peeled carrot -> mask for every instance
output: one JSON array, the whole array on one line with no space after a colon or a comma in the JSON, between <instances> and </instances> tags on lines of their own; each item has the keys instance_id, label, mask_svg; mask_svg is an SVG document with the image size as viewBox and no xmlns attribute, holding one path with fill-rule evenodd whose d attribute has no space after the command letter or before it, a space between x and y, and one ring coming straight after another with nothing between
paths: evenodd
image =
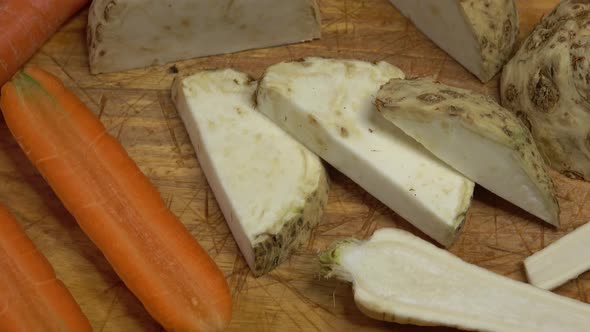
<instances>
[{"instance_id":1,"label":"peeled carrot","mask_svg":"<svg viewBox=\"0 0 590 332\"><path fill-rule=\"evenodd\" d=\"M15 75L11 82L4 85L1 92L0 105L7 125L21 147L89 237L102 252L126 285L138 298L153 317L168 331L219 331L226 327L231 317L232 303L228 285L219 268L177 218L169 211L158 192L127 154L118 141L107 133L99 119L70 91L54 76L36 67L29 67Z\"/></svg>"},{"instance_id":2,"label":"peeled carrot","mask_svg":"<svg viewBox=\"0 0 590 332\"><path fill-rule=\"evenodd\" d=\"M42 45L67 19L87 4L90 0L0 0L0 85L4 84Z\"/></svg>"},{"instance_id":3,"label":"peeled carrot","mask_svg":"<svg viewBox=\"0 0 590 332\"><path fill-rule=\"evenodd\" d=\"M5 207L0 205L0 331L7 332L76 332L92 331L89 322L61 280L57 279L55 272L47 260L38 250L15 219Z\"/></svg>"}]
</instances>

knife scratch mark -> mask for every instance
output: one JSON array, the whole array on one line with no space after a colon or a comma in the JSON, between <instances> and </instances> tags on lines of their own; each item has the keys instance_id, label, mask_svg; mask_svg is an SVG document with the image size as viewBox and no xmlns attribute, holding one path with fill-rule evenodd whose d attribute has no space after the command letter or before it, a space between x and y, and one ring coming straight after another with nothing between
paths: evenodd
<instances>
[{"instance_id":1,"label":"knife scratch mark","mask_svg":"<svg viewBox=\"0 0 590 332\"><path fill-rule=\"evenodd\" d=\"M184 167L184 161L182 157L182 151L179 143L177 138L175 134L169 118L166 114L164 110L165 108L165 102L163 99L163 93L159 92L157 95L160 108L160 110L164 118L167 127L169 132L170 137L175 148L176 152L178 155L179 166Z\"/></svg>"},{"instance_id":2,"label":"knife scratch mark","mask_svg":"<svg viewBox=\"0 0 590 332\"><path fill-rule=\"evenodd\" d=\"M513 220L509 218L510 222L516 231L522 243L529 255L532 255L533 253L528 244L525 240L523 235L521 231Z\"/></svg>"},{"instance_id":3,"label":"knife scratch mark","mask_svg":"<svg viewBox=\"0 0 590 332\"><path fill-rule=\"evenodd\" d=\"M114 307L117 301L119 294L120 288L117 288L114 295L108 310L102 326L100 330L100 332L103 332L106 327L107 324L112 313L113 313Z\"/></svg>"}]
</instances>

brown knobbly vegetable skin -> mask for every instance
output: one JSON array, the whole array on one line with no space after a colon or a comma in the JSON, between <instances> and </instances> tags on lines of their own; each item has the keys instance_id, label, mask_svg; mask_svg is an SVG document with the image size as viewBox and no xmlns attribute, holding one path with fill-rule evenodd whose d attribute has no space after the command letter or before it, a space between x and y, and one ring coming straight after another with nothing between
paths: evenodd
<instances>
[{"instance_id":1,"label":"brown knobbly vegetable skin","mask_svg":"<svg viewBox=\"0 0 590 332\"><path fill-rule=\"evenodd\" d=\"M499 72L504 64L508 61L514 50L515 45L519 30L519 24L516 9L514 4L514 0L461 0L461 5L466 15L472 23L481 48L484 67L487 76L484 81L491 79L495 74Z\"/></svg>"},{"instance_id":2,"label":"brown knobbly vegetable skin","mask_svg":"<svg viewBox=\"0 0 590 332\"><path fill-rule=\"evenodd\" d=\"M571 177L590 181L590 145L587 140L590 130L590 0L564 0L540 22L511 61L504 67L501 85L502 104L520 117L530 129L543 155L553 168Z\"/></svg>"},{"instance_id":3,"label":"brown knobbly vegetable skin","mask_svg":"<svg viewBox=\"0 0 590 332\"><path fill-rule=\"evenodd\" d=\"M554 70L546 67L541 70L536 78L530 81L528 88L532 103L539 111L546 112L550 112L552 110L559 100L560 94L558 89L554 81Z\"/></svg>"},{"instance_id":4,"label":"brown knobbly vegetable skin","mask_svg":"<svg viewBox=\"0 0 590 332\"><path fill-rule=\"evenodd\" d=\"M417 99L427 104L436 104L440 102L445 100L446 98L439 94L429 93L424 93L426 94L418 95Z\"/></svg>"}]
</instances>

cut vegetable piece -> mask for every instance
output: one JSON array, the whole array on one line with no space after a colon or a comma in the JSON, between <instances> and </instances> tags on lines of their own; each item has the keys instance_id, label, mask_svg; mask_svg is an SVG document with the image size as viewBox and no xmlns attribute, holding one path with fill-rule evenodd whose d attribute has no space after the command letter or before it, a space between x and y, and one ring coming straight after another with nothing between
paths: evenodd
<instances>
[{"instance_id":1,"label":"cut vegetable piece","mask_svg":"<svg viewBox=\"0 0 590 332\"><path fill-rule=\"evenodd\" d=\"M546 170L547 167L534 142L530 133L517 117L488 97L469 91L434 82L429 77L412 80L392 80L381 88L377 96L376 104L381 114L441 159L474 181L501 197L555 226L559 226L559 208L554 191L553 183Z\"/></svg>"},{"instance_id":2,"label":"cut vegetable piece","mask_svg":"<svg viewBox=\"0 0 590 332\"><path fill-rule=\"evenodd\" d=\"M552 167L571 178L590 180L590 1L564 0L535 27L516 54L504 68L501 83L501 93L503 106L513 111L527 123L541 151Z\"/></svg>"},{"instance_id":3,"label":"cut vegetable piece","mask_svg":"<svg viewBox=\"0 0 590 332\"><path fill-rule=\"evenodd\" d=\"M229 69L212 71L204 71L185 78L177 79L173 86L173 99L193 143L201 166L213 191L228 224L246 260L254 274L258 276L270 271L286 259L296 249L309 238L311 230L319 223L327 198L328 190L327 175L320 159L264 116L255 110L254 100L257 84L245 74Z\"/></svg>"},{"instance_id":4,"label":"cut vegetable piece","mask_svg":"<svg viewBox=\"0 0 590 332\"><path fill-rule=\"evenodd\" d=\"M586 271L590 270L590 250L588 250L588 245L590 241L590 223L587 223L574 231L553 243L544 249L525 259L524 264L529 282L537 287L545 289L553 289L577 277Z\"/></svg>"},{"instance_id":5,"label":"cut vegetable piece","mask_svg":"<svg viewBox=\"0 0 590 332\"><path fill-rule=\"evenodd\" d=\"M380 86L392 78L400 78L404 76L398 68L384 62L373 64L361 61L310 58L297 62L281 63L268 68L259 88L257 97L259 110L313 151L400 215L432 238L444 245L451 245L464 220L471 201L474 184L439 160L409 137L378 115L374 105L374 98Z\"/></svg>"},{"instance_id":6,"label":"cut vegetable piece","mask_svg":"<svg viewBox=\"0 0 590 332\"><path fill-rule=\"evenodd\" d=\"M415 0L411 1L403 0L391 0L391 2L425 34L435 43L482 81L486 82L493 78L508 60L514 48L519 29L518 16L514 0Z\"/></svg>"},{"instance_id":7,"label":"cut vegetable piece","mask_svg":"<svg viewBox=\"0 0 590 332\"><path fill-rule=\"evenodd\" d=\"M396 229L380 229L367 241L347 240L337 243L320 255L323 276L336 278L353 283L355 302L361 311L371 318L405 324L451 326L471 330L501 332L574 332L587 331L590 323L590 305L567 298L496 274L465 262L449 253L407 232Z\"/></svg>"},{"instance_id":8,"label":"cut vegetable piece","mask_svg":"<svg viewBox=\"0 0 590 332\"><path fill-rule=\"evenodd\" d=\"M167 331L195 331L210 332L223 330L230 322L232 310L232 299L226 279L213 260L166 205L157 190L129 156L119 142L111 136L95 114L56 77L37 67L31 66L16 74L13 79L2 87L0 98L0 108L9 129L28 158L48 183L83 230L103 254L123 282L141 302L154 319Z\"/></svg>"},{"instance_id":9,"label":"cut vegetable piece","mask_svg":"<svg viewBox=\"0 0 590 332\"><path fill-rule=\"evenodd\" d=\"M0 205L0 331L7 332L77 332L92 331L89 321L84 315L76 302L61 280L57 278L54 270L45 257L38 250L14 217L4 206Z\"/></svg>"},{"instance_id":10,"label":"cut vegetable piece","mask_svg":"<svg viewBox=\"0 0 590 332\"><path fill-rule=\"evenodd\" d=\"M177 0L173 1L151 0L96 0L92 2L88 20L88 47L91 72L95 74L152 66L178 60L298 42L319 38L321 33L320 14L316 0L259 0L255 1L233 0Z\"/></svg>"}]
</instances>

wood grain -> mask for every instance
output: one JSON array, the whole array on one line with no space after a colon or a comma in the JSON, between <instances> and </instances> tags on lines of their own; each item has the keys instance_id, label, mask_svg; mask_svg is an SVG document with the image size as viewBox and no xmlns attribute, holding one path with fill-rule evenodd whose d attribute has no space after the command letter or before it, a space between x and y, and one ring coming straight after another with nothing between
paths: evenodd
<instances>
[{"instance_id":1,"label":"wood grain","mask_svg":"<svg viewBox=\"0 0 590 332\"><path fill-rule=\"evenodd\" d=\"M31 61L56 74L96 112L112 134L119 138L131 156L159 189L168 205L180 218L221 267L231 286L235 302L234 316L229 331L449 331L453 329L415 327L384 323L367 318L355 307L350 285L317 277L316 253L335 240L351 236L366 238L380 227L399 227L420 235L414 228L340 173L330 168L332 187L324 222L316 229L309 243L278 269L263 277L253 278L238 250L201 171L186 132L170 99L169 88L175 75L169 65L125 72L93 76L89 74L85 44L86 10L61 29ZM157 331L161 330L117 277L103 257L79 228L18 147L2 120L0 124L0 198L18 217L35 243L48 258L80 304L96 331ZM386 0L322 0L323 40L308 43L184 61L175 64L181 74L205 68L234 67L258 78L267 66L276 62L310 56L318 56L388 61L400 67L410 76L434 75L444 82L497 96L497 79L483 85L429 41L400 15ZM590 184L571 180L553 173L557 187L561 209L562 229L555 230L478 187L464 231L450 250L464 260L517 280L524 280L522 260L590 219ZM532 1L520 0L518 4L521 17L521 35L525 36L545 13L549 12L558 0ZM590 272L558 289L557 293L590 303Z\"/></svg>"}]
</instances>

